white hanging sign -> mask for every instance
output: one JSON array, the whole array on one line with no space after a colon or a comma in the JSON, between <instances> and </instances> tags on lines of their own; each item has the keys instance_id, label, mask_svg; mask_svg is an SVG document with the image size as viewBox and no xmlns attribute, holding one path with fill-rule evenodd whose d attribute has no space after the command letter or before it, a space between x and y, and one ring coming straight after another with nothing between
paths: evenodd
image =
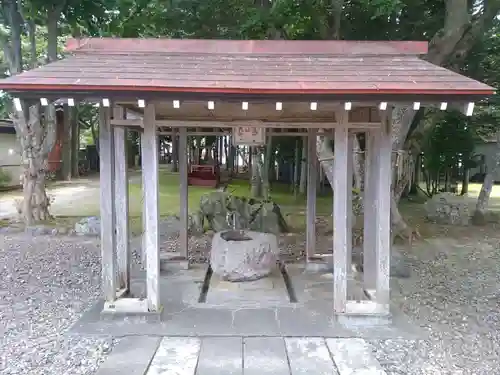
<instances>
[{"instance_id":1,"label":"white hanging sign","mask_svg":"<svg viewBox=\"0 0 500 375\"><path fill-rule=\"evenodd\" d=\"M250 145L248 146L257 145L265 145L265 128L258 126L238 126L233 128L233 141L234 145Z\"/></svg>"}]
</instances>

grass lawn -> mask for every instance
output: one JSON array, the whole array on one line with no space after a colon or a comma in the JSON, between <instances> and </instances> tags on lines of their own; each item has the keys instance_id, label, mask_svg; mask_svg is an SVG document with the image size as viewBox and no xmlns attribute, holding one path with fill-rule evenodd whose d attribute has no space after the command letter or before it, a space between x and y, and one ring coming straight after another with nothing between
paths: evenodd
<instances>
[{"instance_id":1,"label":"grass lawn","mask_svg":"<svg viewBox=\"0 0 500 375\"><path fill-rule=\"evenodd\" d=\"M161 173L159 180L159 203L160 215L178 214L180 208L180 201L179 178L178 174L172 173ZM306 204L306 200L305 196L299 196L295 198L290 190L290 185L282 184L273 184L271 194L272 199L285 210L289 210L296 211L305 210ZM142 211L142 191L141 184L131 183L129 186L129 192L130 206L129 211L131 216L140 216ZM193 186L189 186L188 193L190 211L196 210L199 206L200 199L202 195L215 189ZM232 194L238 196L250 196L250 186L248 181L242 180L233 180L229 185L227 191ZM318 197L317 202L318 211L331 212L332 202L332 197Z\"/></svg>"},{"instance_id":2,"label":"grass lawn","mask_svg":"<svg viewBox=\"0 0 500 375\"><path fill-rule=\"evenodd\" d=\"M91 190L79 192L75 190L75 196L69 201L62 202L62 198L58 200L57 195L51 211L56 217L56 224L70 226L80 218L88 216L99 216L99 196L97 184ZM300 230L305 227L306 207L306 198L304 194L294 197L289 184L273 184L271 188L271 197L281 208L289 225L296 230ZM164 216L178 214L180 210L180 187L178 174L159 170L159 215ZM142 190L140 174L134 173L129 184L129 213L131 229L134 234L141 233L142 207ZM201 187L189 186L188 190L189 212L198 210L201 196L216 189ZM229 185L227 191L233 195L242 196L250 196L250 183L245 180L233 180ZM331 215L332 209L332 196L317 197L317 215ZM59 187L55 186L54 191Z\"/></svg>"},{"instance_id":3,"label":"grass lawn","mask_svg":"<svg viewBox=\"0 0 500 375\"><path fill-rule=\"evenodd\" d=\"M292 228L299 229L305 227L306 205L306 198L302 195L294 197L289 184L273 184L271 191L271 198L280 206L287 221ZM179 175L175 173L167 173L165 172L160 174L159 181L159 210L160 216L165 216L179 213L180 209L180 204ZM142 212L142 188L140 183L129 183L129 210L133 232L140 232ZM188 192L189 206L190 213L198 209L201 196L215 189L193 186L189 186ZM248 181L244 180L232 180L226 191L237 196L250 196L250 185ZM317 197L317 207L318 215L330 215L332 208L332 196Z\"/></svg>"},{"instance_id":4,"label":"grass lawn","mask_svg":"<svg viewBox=\"0 0 500 375\"><path fill-rule=\"evenodd\" d=\"M49 187L51 193L57 195L51 211L56 217L56 224L71 226L83 216L99 216L99 199L98 180L93 179L88 185L88 190L80 190L84 188L63 187L70 193L64 193L72 199L60 198L56 191L65 185L57 183ZM306 198L303 194L294 197L289 184L273 184L271 188L271 198L280 206L287 221L293 230L300 231L305 229L306 213ZM179 174L160 170L159 181L159 216L179 214L180 206ZM136 234L141 233L142 203L141 173L134 172L129 185L129 214L132 232ZM424 208L421 202L425 201L425 199L416 199L419 203L403 200L400 207L403 215L410 223L416 220L420 222L424 215ZM190 213L198 209L201 196L215 189L201 187L189 186L188 193ZM240 196L250 196L250 183L246 180L233 180L229 185L227 191L232 194ZM332 210L332 196L317 196L317 216L330 217ZM500 211L500 185L494 185L489 204L491 210ZM470 184L468 197L471 206L475 204L482 184ZM20 191L0 194L0 201L16 195L20 195ZM73 184L78 185L79 180L75 180ZM85 184L85 180L80 180Z\"/></svg>"}]
</instances>

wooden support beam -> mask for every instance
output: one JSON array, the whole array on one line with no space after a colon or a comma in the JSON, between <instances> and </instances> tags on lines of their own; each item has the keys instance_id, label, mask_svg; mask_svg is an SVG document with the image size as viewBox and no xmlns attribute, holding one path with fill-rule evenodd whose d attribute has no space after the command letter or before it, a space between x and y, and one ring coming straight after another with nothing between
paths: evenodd
<instances>
[{"instance_id":1,"label":"wooden support beam","mask_svg":"<svg viewBox=\"0 0 500 375\"><path fill-rule=\"evenodd\" d=\"M347 262L348 240L347 217L348 181L348 155L349 151L348 142L347 112L339 112L341 121L339 125L335 130L334 141L335 156L334 163L334 174L335 176L333 189L334 193L333 206L333 225L334 229L333 240L333 257L334 261L333 280L333 305L335 314L342 314L346 312L347 294Z\"/></svg>"},{"instance_id":2,"label":"wooden support beam","mask_svg":"<svg viewBox=\"0 0 500 375\"><path fill-rule=\"evenodd\" d=\"M128 171L127 148L126 140L127 132L126 128L113 127L114 137L114 145L115 177L114 182L115 204L114 210L116 230L116 251L118 271L118 280L120 289L130 290L130 260L129 237L129 223L128 219L129 205L128 180ZM124 118L124 111L122 107L115 106L113 110L113 118Z\"/></svg>"},{"instance_id":3,"label":"wooden support beam","mask_svg":"<svg viewBox=\"0 0 500 375\"><path fill-rule=\"evenodd\" d=\"M386 307L389 314L390 290L390 262L391 240L391 197L392 167L391 159L392 153L392 145L391 130L392 114L389 110L383 120L379 137L379 145L378 156L379 160L377 186L377 231L375 245L376 243L376 302L381 305Z\"/></svg>"},{"instance_id":4,"label":"wooden support beam","mask_svg":"<svg viewBox=\"0 0 500 375\"><path fill-rule=\"evenodd\" d=\"M160 311L159 277L160 269L159 238L158 224L159 220L158 207L159 203L158 196L159 185L158 176L158 156L156 126L154 126L155 114L155 109L154 104L147 104L144 115L143 152L143 170L145 186L145 205L146 215L145 230L147 261L146 269L147 277L147 292L148 310L156 312Z\"/></svg>"},{"instance_id":5,"label":"wooden support beam","mask_svg":"<svg viewBox=\"0 0 500 375\"><path fill-rule=\"evenodd\" d=\"M307 172L307 225L306 248L306 259L307 261L314 256L316 245L316 208L317 186L317 180L318 164L316 152L316 129L309 129L307 141L308 145L307 150L307 161L308 165Z\"/></svg>"},{"instance_id":6,"label":"wooden support beam","mask_svg":"<svg viewBox=\"0 0 500 375\"><path fill-rule=\"evenodd\" d=\"M146 240L146 221L147 213L146 215L145 193L145 188L146 184L145 180L146 176L144 170L145 159L144 159L145 149L147 146L144 137L144 133L140 133L141 153L141 174L142 206L142 228L141 257L142 269L145 269L147 263Z\"/></svg>"},{"instance_id":7,"label":"wooden support beam","mask_svg":"<svg viewBox=\"0 0 500 375\"><path fill-rule=\"evenodd\" d=\"M365 176L364 195L363 201L364 205L363 262L363 276L364 288L367 290L375 290L376 280L375 272L376 256L376 246L375 246L377 231L376 223L377 217L377 184L379 164L378 156L379 142L379 132L369 130L366 134Z\"/></svg>"},{"instance_id":8,"label":"wooden support beam","mask_svg":"<svg viewBox=\"0 0 500 375\"><path fill-rule=\"evenodd\" d=\"M102 107L99 110L99 127L100 163L100 207L101 229L102 280L105 302L110 303L114 302L116 298L116 282L115 259L115 224L114 207L115 201L113 184L114 178L114 135L110 125L110 109Z\"/></svg>"},{"instance_id":9,"label":"wooden support beam","mask_svg":"<svg viewBox=\"0 0 500 375\"><path fill-rule=\"evenodd\" d=\"M215 128L220 129L227 128L231 128L239 126L254 126L267 128L288 129L291 133L291 129L307 129L314 128L333 129L340 123L333 121L320 121L316 122L312 121L271 121L249 120L237 120L231 121L223 120L215 120L211 118L206 120L182 120L178 119L158 120L155 123L157 127L174 128L184 127L193 128L201 127L206 128ZM144 121L140 119L130 119L126 120L112 120L112 126L122 126L139 128L144 126ZM361 130L378 128L379 122L350 122L348 127ZM298 135L296 132L294 135Z\"/></svg>"},{"instance_id":10,"label":"wooden support beam","mask_svg":"<svg viewBox=\"0 0 500 375\"><path fill-rule=\"evenodd\" d=\"M187 148L187 128L179 128L179 161L180 183L180 224L181 222L180 231L179 252L181 256L187 260L188 258L188 181L188 171Z\"/></svg>"}]
</instances>

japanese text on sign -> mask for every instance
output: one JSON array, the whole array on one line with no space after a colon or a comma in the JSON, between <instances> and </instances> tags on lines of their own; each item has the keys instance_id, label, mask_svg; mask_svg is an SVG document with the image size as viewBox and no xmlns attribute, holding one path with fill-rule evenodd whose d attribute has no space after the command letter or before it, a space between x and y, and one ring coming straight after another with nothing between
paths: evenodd
<instances>
[{"instance_id":1,"label":"japanese text on sign","mask_svg":"<svg viewBox=\"0 0 500 375\"><path fill-rule=\"evenodd\" d=\"M265 142L265 129L261 127L249 126L240 126L234 128L233 133L234 143L237 145L263 145Z\"/></svg>"}]
</instances>

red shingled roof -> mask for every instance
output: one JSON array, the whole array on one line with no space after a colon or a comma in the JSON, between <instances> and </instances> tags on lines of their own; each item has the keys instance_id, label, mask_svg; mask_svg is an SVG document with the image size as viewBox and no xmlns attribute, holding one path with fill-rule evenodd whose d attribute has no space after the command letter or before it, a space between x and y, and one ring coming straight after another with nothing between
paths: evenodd
<instances>
[{"instance_id":1,"label":"red shingled roof","mask_svg":"<svg viewBox=\"0 0 500 375\"><path fill-rule=\"evenodd\" d=\"M486 85L422 60L417 56L427 52L427 42L362 42L340 41L250 41L198 40L93 38L84 40L70 40L66 46L71 55L64 59L0 81L0 89L15 91L87 91L183 92L273 94L393 94L453 95L491 95L495 90Z\"/></svg>"}]
</instances>

